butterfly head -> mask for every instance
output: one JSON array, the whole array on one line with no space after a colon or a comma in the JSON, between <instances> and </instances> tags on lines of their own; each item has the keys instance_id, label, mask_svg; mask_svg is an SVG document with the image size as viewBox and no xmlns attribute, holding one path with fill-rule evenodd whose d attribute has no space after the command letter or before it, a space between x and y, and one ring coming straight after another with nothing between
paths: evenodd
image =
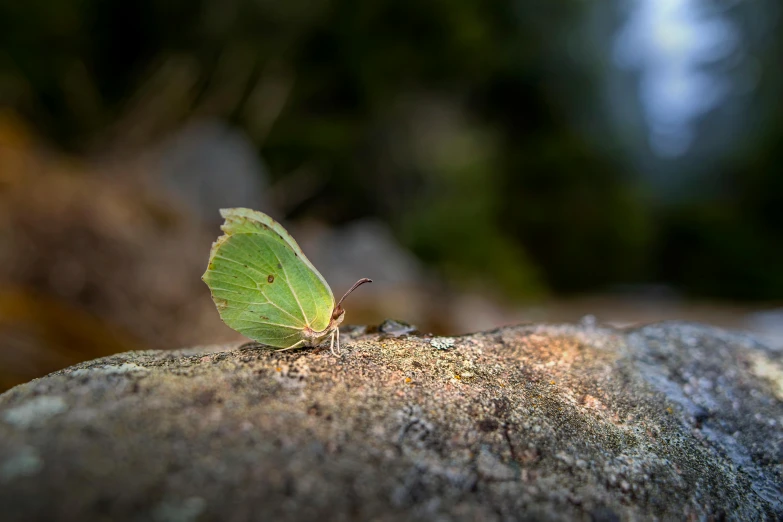
<instances>
[{"instance_id":1,"label":"butterfly head","mask_svg":"<svg viewBox=\"0 0 783 522\"><path fill-rule=\"evenodd\" d=\"M343 321L345 317L345 310L341 308L337 308L333 311L330 323L330 329L337 328Z\"/></svg>"},{"instance_id":2,"label":"butterfly head","mask_svg":"<svg viewBox=\"0 0 783 522\"><path fill-rule=\"evenodd\" d=\"M340 322L344 319L345 311L341 306L337 306L333 311L331 319L334 322Z\"/></svg>"}]
</instances>

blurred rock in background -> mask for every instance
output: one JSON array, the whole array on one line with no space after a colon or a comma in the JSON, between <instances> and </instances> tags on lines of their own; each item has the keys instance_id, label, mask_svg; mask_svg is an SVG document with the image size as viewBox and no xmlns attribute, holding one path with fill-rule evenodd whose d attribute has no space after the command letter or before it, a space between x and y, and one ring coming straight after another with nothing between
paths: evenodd
<instances>
[{"instance_id":1,"label":"blurred rock in background","mask_svg":"<svg viewBox=\"0 0 783 522\"><path fill-rule=\"evenodd\" d=\"M766 342L775 349L783 351L783 308L776 308L778 309L762 310L751 313L745 318L745 323L744 327L757 333Z\"/></svg>"},{"instance_id":2,"label":"blurred rock in background","mask_svg":"<svg viewBox=\"0 0 783 522\"><path fill-rule=\"evenodd\" d=\"M345 306L347 313L346 320L351 323L359 324L377 321L379 317L416 318L418 326L426 327L444 320L447 313L444 309L431 309L428 305L428 298L439 286L439 279L428 271L423 264L397 241L389 227L378 220L366 219L347 223L339 228L329 228L317 222L303 223L290 229L309 258L329 282L336 299L340 299L344 292L361 277L370 277L374 282L360 288L347 299Z\"/></svg>"},{"instance_id":3,"label":"blurred rock in background","mask_svg":"<svg viewBox=\"0 0 783 522\"><path fill-rule=\"evenodd\" d=\"M215 231L204 225L191 209L162 189L152 190L137 177L126 175L100 175L89 165L48 151L31 138L25 140L8 138L25 132L7 120L3 125L0 161L3 177L0 187L0 385L5 388L70 363L130 348L172 348L218 337L229 338L233 335L218 319L208 292L200 279Z\"/></svg>"},{"instance_id":4,"label":"blurred rock in background","mask_svg":"<svg viewBox=\"0 0 783 522\"><path fill-rule=\"evenodd\" d=\"M277 214L268 189L268 174L259 157L251 140L241 132L218 121L201 121L189 124L168 139L147 158L148 170L148 181L157 188L162 185L171 197L177 199L202 223L220 224L222 219L215 209L237 207L264 208L269 214Z\"/></svg>"}]
</instances>

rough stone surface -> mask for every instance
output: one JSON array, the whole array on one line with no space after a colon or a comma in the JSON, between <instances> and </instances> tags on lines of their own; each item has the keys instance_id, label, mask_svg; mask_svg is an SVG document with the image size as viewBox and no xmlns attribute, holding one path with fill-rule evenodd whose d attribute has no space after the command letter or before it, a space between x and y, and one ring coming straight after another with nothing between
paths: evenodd
<instances>
[{"instance_id":1,"label":"rough stone surface","mask_svg":"<svg viewBox=\"0 0 783 522\"><path fill-rule=\"evenodd\" d=\"M57 520L100 521L401 520L778 520L783 517L783 362L780 354L744 335L698 325L666 323L629 330L613 330L589 324L520 326L455 338L391 337L358 329L343 337L343 354L335 359L326 348L273 353L257 347L213 346L174 352L131 352L84 363L17 387L0 396L0 512L4 521Z\"/></svg>"}]
</instances>

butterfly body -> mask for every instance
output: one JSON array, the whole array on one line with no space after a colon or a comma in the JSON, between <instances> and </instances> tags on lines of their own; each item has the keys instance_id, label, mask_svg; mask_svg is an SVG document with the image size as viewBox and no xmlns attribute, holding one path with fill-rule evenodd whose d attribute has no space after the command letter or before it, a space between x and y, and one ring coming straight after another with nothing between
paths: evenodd
<instances>
[{"instance_id":1,"label":"butterfly body","mask_svg":"<svg viewBox=\"0 0 783 522\"><path fill-rule=\"evenodd\" d=\"M341 306L342 299L336 304L331 290L323 277L306 257L296 242L281 225L265 214L250 209L237 208L220 210L225 222L221 227L224 233L212 246L208 267L202 278L209 287L222 320L230 327L258 342L279 349L291 349L306 346L316 346L330 336L333 347L336 338L339 347L339 326L344 319L344 311ZM362 279L348 293L370 279Z\"/></svg>"},{"instance_id":2,"label":"butterfly body","mask_svg":"<svg viewBox=\"0 0 783 522\"><path fill-rule=\"evenodd\" d=\"M317 346L334 332L339 331L339 326L344 319L344 312L337 319L333 319L325 330L321 331L315 331L309 328L304 328L301 333L302 346Z\"/></svg>"}]
</instances>

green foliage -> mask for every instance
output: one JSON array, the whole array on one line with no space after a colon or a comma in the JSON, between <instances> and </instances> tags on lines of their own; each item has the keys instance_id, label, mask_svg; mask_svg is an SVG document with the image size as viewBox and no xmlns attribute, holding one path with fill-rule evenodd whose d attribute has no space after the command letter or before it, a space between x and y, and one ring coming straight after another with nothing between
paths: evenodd
<instances>
[{"instance_id":1,"label":"green foliage","mask_svg":"<svg viewBox=\"0 0 783 522\"><path fill-rule=\"evenodd\" d=\"M441 138L435 143L425 143L421 150L424 180L418 196L410 201L400 219L403 239L422 258L441 267L453 280L502 286L508 295L534 297L540 296L544 290L537 268L513 237L505 233L499 210L499 203L503 198L498 161L497 146L490 134L482 134L451 121L443 133L431 132Z\"/></svg>"},{"instance_id":2,"label":"green foliage","mask_svg":"<svg viewBox=\"0 0 783 522\"><path fill-rule=\"evenodd\" d=\"M738 214L739 208L726 208L718 204L712 203L705 205L695 205L680 209L667 216L669 237L665 248L661 254L662 277L685 289L692 295L741 299L775 299L783 295L783 272L780 268L783 257L783 242L779 233L770 233L755 225L752 218Z\"/></svg>"},{"instance_id":3,"label":"green foliage","mask_svg":"<svg viewBox=\"0 0 783 522\"><path fill-rule=\"evenodd\" d=\"M508 176L503 192L516 196L505 200L504 221L510 231L546 269L545 276L547 283L557 291L581 291L623 283L638 282L647 272L646 264L653 239L654 229L651 212L641 196L641 190L623 175L620 167L588 148L584 142L573 135L546 135L519 150L509 158L514 175Z\"/></svg>"},{"instance_id":4,"label":"green foliage","mask_svg":"<svg viewBox=\"0 0 783 522\"><path fill-rule=\"evenodd\" d=\"M723 196L661 207L654 206L639 177L609 145L620 141L599 131L591 144L574 128L575 112L598 101L597 84L604 72L600 60L574 60L571 56L581 43L573 38L590 5L572 0L533 4L516 1L443 0L315 1L230 0L106 2L33 0L0 4L0 104L15 107L60 147L81 152L152 144L190 118L217 117L243 128L255 142L275 181L307 173L318 180L318 191L288 210L289 214L314 213L334 223L374 213L394 224L403 243L456 280L477 281L505 289L512 296L599 290L628 282L672 282L695 293L739 297L781 297L783 288L776 262L781 258L781 210L780 106L768 109L777 124L766 139L715 174L731 186ZM142 136L142 143L121 143L124 135ZM773 53L766 57L773 71L779 57Z\"/></svg>"},{"instance_id":5,"label":"green foliage","mask_svg":"<svg viewBox=\"0 0 783 522\"><path fill-rule=\"evenodd\" d=\"M783 294L783 182L783 154L779 145L783 136L783 120L769 129L764 139L716 173L722 182L718 196L705 201L699 200L683 203L669 210L664 216L663 227L667 234L667 242L661 250L658 262L661 279L670 281L694 295L740 299L779 299Z\"/></svg>"}]
</instances>

